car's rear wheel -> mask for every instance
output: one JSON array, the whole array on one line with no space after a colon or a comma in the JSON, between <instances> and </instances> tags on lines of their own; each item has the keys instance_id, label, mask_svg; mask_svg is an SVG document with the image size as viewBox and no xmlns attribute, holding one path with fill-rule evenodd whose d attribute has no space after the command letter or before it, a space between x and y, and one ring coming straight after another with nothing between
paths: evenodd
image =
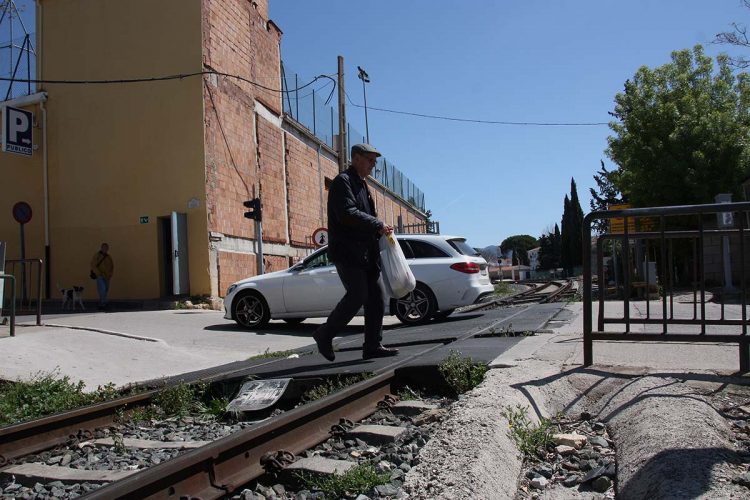
<instances>
[{"instance_id":1,"label":"car's rear wheel","mask_svg":"<svg viewBox=\"0 0 750 500\"><path fill-rule=\"evenodd\" d=\"M423 323L431 318L435 314L436 306L436 301L430 289L422 283L418 283L414 290L402 298L395 300L395 313L397 317L402 323L411 325Z\"/></svg>"},{"instance_id":2,"label":"car's rear wheel","mask_svg":"<svg viewBox=\"0 0 750 500\"><path fill-rule=\"evenodd\" d=\"M435 313L434 318L438 320L443 320L445 319L455 311L455 309L449 309Z\"/></svg>"},{"instance_id":3,"label":"car's rear wheel","mask_svg":"<svg viewBox=\"0 0 750 500\"><path fill-rule=\"evenodd\" d=\"M268 306L262 296L256 292L246 292L239 295L235 300L233 306L233 317L237 323L246 328L253 328L265 325L270 319L270 312Z\"/></svg>"},{"instance_id":4,"label":"car's rear wheel","mask_svg":"<svg viewBox=\"0 0 750 500\"><path fill-rule=\"evenodd\" d=\"M303 322L306 318L282 318L284 319L282 320L291 325L297 325Z\"/></svg>"}]
</instances>

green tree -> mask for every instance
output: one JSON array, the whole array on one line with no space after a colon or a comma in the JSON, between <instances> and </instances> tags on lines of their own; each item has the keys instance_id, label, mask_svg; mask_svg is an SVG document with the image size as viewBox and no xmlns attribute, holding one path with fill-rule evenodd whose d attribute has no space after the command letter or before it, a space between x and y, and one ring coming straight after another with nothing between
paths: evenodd
<instances>
[{"instance_id":1,"label":"green tree","mask_svg":"<svg viewBox=\"0 0 750 500\"><path fill-rule=\"evenodd\" d=\"M542 270L552 270L557 269L560 265L561 258L560 254L561 246L561 234L558 224L555 224L553 233L551 230L539 237L539 243L540 248L539 255L539 268Z\"/></svg>"},{"instance_id":2,"label":"green tree","mask_svg":"<svg viewBox=\"0 0 750 500\"><path fill-rule=\"evenodd\" d=\"M608 138L607 154L619 168L610 178L616 189L636 207L693 204L712 202L715 195L721 192L739 193L739 188L748 166L748 138L750 134L750 77L744 73L734 76L726 55L717 57L718 72L714 73L713 60L703 54L703 48L698 44L694 49L672 52L672 62L652 70L644 66L637 71L633 79L627 81L623 92L616 95L613 116L616 120L609 124L614 134Z\"/></svg>"},{"instance_id":3,"label":"green tree","mask_svg":"<svg viewBox=\"0 0 750 500\"><path fill-rule=\"evenodd\" d=\"M601 165L601 169L593 176L598 189L589 188L591 196L590 207L592 211L603 211L608 210L609 205L623 203L626 201L616 186L616 182L617 170L610 171L604 166L604 161L600 160ZM608 227L608 221L603 219L598 219L593 222L593 229L598 233L605 233Z\"/></svg>"},{"instance_id":4,"label":"green tree","mask_svg":"<svg viewBox=\"0 0 750 500\"><path fill-rule=\"evenodd\" d=\"M539 243L537 239L529 235L515 235L507 238L500 244L500 249L503 254L507 253L509 250L513 250L513 264L529 265L529 260L527 252L529 250L538 247Z\"/></svg>"},{"instance_id":5,"label":"green tree","mask_svg":"<svg viewBox=\"0 0 750 500\"><path fill-rule=\"evenodd\" d=\"M576 184L573 178L571 180L571 186L570 199L567 194L564 199L564 207L561 228L561 265L565 270L567 275L572 275L574 267L582 265L582 234L583 214L578 197Z\"/></svg>"},{"instance_id":6,"label":"green tree","mask_svg":"<svg viewBox=\"0 0 750 500\"><path fill-rule=\"evenodd\" d=\"M748 39L746 24L738 23L731 23L733 31L724 32L717 34L714 40L714 43L733 45L744 48L750 48L750 39ZM750 60L744 56L739 56L737 57L730 57L729 60L730 64L739 68L746 68L750 67ZM742 2L746 8L750 8L750 0L742 0Z\"/></svg>"}]
</instances>

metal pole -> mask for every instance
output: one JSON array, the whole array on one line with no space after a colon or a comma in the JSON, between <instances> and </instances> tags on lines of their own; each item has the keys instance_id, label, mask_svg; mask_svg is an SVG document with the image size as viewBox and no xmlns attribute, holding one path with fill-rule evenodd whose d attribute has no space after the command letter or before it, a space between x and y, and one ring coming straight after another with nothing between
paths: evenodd
<instances>
[{"instance_id":1,"label":"metal pole","mask_svg":"<svg viewBox=\"0 0 750 500\"><path fill-rule=\"evenodd\" d=\"M256 231L258 247L257 258L257 264L258 274L260 275L264 274L264 263L263 248L263 244L262 235L263 237L262 228L262 222L256 220Z\"/></svg>"},{"instance_id":2,"label":"metal pole","mask_svg":"<svg viewBox=\"0 0 750 500\"><path fill-rule=\"evenodd\" d=\"M339 119L339 131L338 158L339 170L340 172L346 170L347 166L347 141L346 122L345 99L344 76L344 61L343 56L338 56L338 97Z\"/></svg>"},{"instance_id":3,"label":"metal pole","mask_svg":"<svg viewBox=\"0 0 750 500\"><path fill-rule=\"evenodd\" d=\"M366 137L367 141L366 141L369 145L370 141L369 136L369 132L368 113L367 108L366 89L365 80L363 77L362 82L363 86L364 104L365 115L366 125Z\"/></svg>"}]
</instances>

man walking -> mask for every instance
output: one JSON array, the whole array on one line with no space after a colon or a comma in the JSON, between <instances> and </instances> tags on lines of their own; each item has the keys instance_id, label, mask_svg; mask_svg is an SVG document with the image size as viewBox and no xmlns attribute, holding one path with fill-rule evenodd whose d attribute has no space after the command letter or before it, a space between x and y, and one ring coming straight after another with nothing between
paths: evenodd
<instances>
[{"instance_id":1,"label":"man walking","mask_svg":"<svg viewBox=\"0 0 750 500\"><path fill-rule=\"evenodd\" d=\"M335 359L332 343L333 337L342 330L364 305L365 315L365 337L363 349L363 359L396 355L399 350L386 348L381 345L384 308L382 291L378 283L380 272L380 260L378 242L380 235L392 233L393 228L377 219L374 202L367 187L366 178L372 171L380 154L374 147L368 144L356 144L351 149L351 165L347 170L338 174L331 184L328 197L328 223L329 241L328 252L329 258L335 265L339 277L346 291L345 295L330 314L325 324L321 325L313 335L319 351L329 362Z\"/></svg>"},{"instance_id":2,"label":"man walking","mask_svg":"<svg viewBox=\"0 0 750 500\"><path fill-rule=\"evenodd\" d=\"M96 278L97 289L99 297L98 309L102 310L106 309L108 305L108 294L110 283L113 273L113 262L112 258L108 253L109 247L107 243L102 243L99 251L95 253L91 260L90 264L92 277Z\"/></svg>"}]
</instances>

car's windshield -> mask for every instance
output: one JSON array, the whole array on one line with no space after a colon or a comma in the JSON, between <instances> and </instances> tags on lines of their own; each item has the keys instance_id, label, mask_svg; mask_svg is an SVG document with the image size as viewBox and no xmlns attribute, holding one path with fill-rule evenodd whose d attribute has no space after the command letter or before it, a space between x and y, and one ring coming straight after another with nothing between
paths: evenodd
<instances>
[{"instance_id":1,"label":"car's windshield","mask_svg":"<svg viewBox=\"0 0 750 500\"><path fill-rule=\"evenodd\" d=\"M479 256L480 254L469 245L467 244L465 239L460 239L456 238L447 240L450 245L460 253L464 255L471 256Z\"/></svg>"}]
</instances>

